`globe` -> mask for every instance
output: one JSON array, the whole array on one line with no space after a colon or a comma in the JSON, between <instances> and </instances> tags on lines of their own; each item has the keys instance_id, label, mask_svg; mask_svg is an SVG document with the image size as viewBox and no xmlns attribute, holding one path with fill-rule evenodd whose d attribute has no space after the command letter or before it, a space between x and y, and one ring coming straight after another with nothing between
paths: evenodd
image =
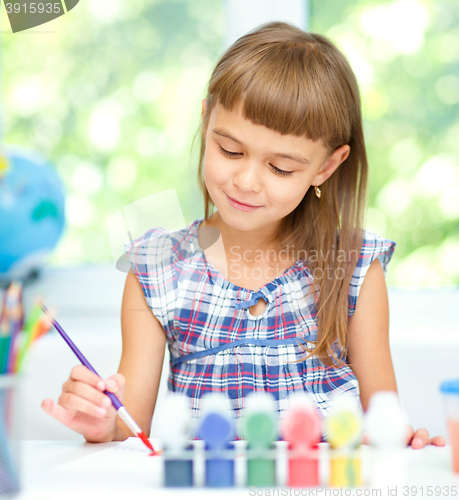
<instances>
[{"instance_id":1,"label":"globe","mask_svg":"<svg viewBox=\"0 0 459 500\"><path fill-rule=\"evenodd\" d=\"M63 186L52 164L42 156L29 149L9 147L0 157L0 282L7 283L13 280L30 280L37 276L46 259L57 243L63 231L65 220L65 198Z\"/></svg>"}]
</instances>

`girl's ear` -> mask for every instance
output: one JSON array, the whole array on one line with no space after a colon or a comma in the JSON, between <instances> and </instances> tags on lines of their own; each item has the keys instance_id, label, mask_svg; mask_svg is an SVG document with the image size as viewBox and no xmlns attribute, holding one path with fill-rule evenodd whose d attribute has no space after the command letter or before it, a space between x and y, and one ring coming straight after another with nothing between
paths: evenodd
<instances>
[{"instance_id":1,"label":"girl's ear","mask_svg":"<svg viewBox=\"0 0 459 500\"><path fill-rule=\"evenodd\" d=\"M330 177L339 166L342 163L346 160L350 152L350 145L343 145L335 150L326 160L317 174L312 183L312 185L320 186L324 181Z\"/></svg>"},{"instance_id":2,"label":"girl's ear","mask_svg":"<svg viewBox=\"0 0 459 500\"><path fill-rule=\"evenodd\" d=\"M208 100L204 99L202 101L202 119L204 119L204 117L207 107L207 101Z\"/></svg>"}]
</instances>

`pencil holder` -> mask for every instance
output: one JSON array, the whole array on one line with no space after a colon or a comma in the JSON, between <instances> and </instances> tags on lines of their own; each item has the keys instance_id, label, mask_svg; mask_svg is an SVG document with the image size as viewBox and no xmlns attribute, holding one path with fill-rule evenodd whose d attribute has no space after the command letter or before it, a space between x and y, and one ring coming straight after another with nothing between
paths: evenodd
<instances>
[{"instance_id":1,"label":"pencil holder","mask_svg":"<svg viewBox=\"0 0 459 500\"><path fill-rule=\"evenodd\" d=\"M19 424L18 420L19 414L18 410L19 388L19 377L14 375L0 375L0 497L4 498L12 496L20 491L20 452L19 447L20 443L18 434L19 430Z\"/></svg>"}]
</instances>

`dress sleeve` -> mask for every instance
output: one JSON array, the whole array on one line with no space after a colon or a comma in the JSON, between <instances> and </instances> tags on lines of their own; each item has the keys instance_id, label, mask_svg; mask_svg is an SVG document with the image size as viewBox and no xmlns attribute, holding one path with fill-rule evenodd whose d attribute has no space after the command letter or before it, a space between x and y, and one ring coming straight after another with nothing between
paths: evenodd
<instances>
[{"instance_id":1,"label":"dress sleeve","mask_svg":"<svg viewBox=\"0 0 459 500\"><path fill-rule=\"evenodd\" d=\"M359 293L368 269L373 261L378 258L382 266L385 277L387 272L387 266L393 255L396 245L394 241L382 237L374 233L365 230L361 253L350 282L348 301L348 318L349 320L355 311Z\"/></svg>"},{"instance_id":2,"label":"dress sleeve","mask_svg":"<svg viewBox=\"0 0 459 500\"><path fill-rule=\"evenodd\" d=\"M173 245L170 236L161 228L147 230L145 234L132 242L128 242L124 246L125 253L131 267L130 271L135 273L141 285L147 304L150 308L155 316L164 327L166 322L167 308L167 293L168 289L175 281L171 275L174 271Z\"/></svg>"}]
</instances>

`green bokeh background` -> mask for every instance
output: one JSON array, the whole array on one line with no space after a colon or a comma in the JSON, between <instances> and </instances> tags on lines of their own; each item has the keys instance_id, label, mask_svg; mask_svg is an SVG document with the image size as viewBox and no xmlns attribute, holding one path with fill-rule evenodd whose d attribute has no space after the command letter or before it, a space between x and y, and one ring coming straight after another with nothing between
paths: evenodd
<instances>
[{"instance_id":1,"label":"green bokeh background","mask_svg":"<svg viewBox=\"0 0 459 500\"><path fill-rule=\"evenodd\" d=\"M113 261L106 220L123 207L153 193L175 188L187 224L204 214L202 200L196 184L197 146L192 150L192 140L199 126L201 101L210 74L223 49L224 18L220 0L81 0L76 8L61 18L27 32L12 34L2 7L1 68L1 108L3 143L25 145L46 155L54 163L66 186L68 227L49 264L56 265ZM387 274L388 285L416 287L457 286L459 282L459 8L458 0L404 0L376 1L310 0L310 30L330 36L347 54L361 85L365 129L370 165L370 192L365 227L397 242L397 248Z\"/></svg>"}]
</instances>

